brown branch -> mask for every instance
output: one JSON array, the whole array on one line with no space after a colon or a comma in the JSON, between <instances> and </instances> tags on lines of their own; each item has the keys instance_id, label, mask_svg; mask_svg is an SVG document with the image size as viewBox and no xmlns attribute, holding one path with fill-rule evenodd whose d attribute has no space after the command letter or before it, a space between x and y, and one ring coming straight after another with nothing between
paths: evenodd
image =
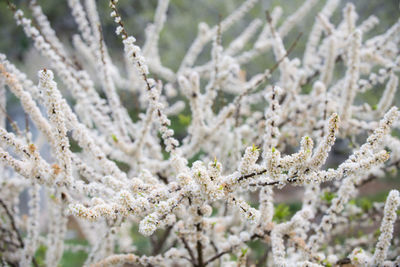
<instances>
[{"instance_id":1,"label":"brown branch","mask_svg":"<svg viewBox=\"0 0 400 267\"><path fill-rule=\"evenodd\" d=\"M115 12L116 16L117 17L121 17L119 12L116 6L117 2L117 1L114 0L110 0L110 8ZM128 39L128 35L126 31L123 23L121 19L118 23L122 30L121 32L122 34L122 38L124 41L127 37Z\"/></svg>"},{"instance_id":2,"label":"brown branch","mask_svg":"<svg viewBox=\"0 0 400 267\"><path fill-rule=\"evenodd\" d=\"M240 176L237 181L239 182L246 179L256 176L263 174L267 171L265 168L264 170L257 172L252 173Z\"/></svg>"},{"instance_id":3,"label":"brown branch","mask_svg":"<svg viewBox=\"0 0 400 267\"><path fill-rule=\"evenodd\" d=\"M2 206L10 220L11 226L14 232L16 233L17 239L19 243L19 247L22 248L24 247L24 243L20 234L16 226L14 218L11 213L6 204L0 199L0 205ZM32 260L32 262L35 267L38 267L38 265L33 255Z\"/></svg>"},{"instance_id":4,"label":"brown branch","mask_svg":"<svg viewBox=\"0 0 400 267\"><path fill-rule=\"evenodd\" d=\"M356 188L359 188L372 181L379 178L379 177L373 174L369 175L367 179L364 180L360 183L355 185ZM400 160L392 162L385 167L387 168L392 167L397 166L395 167L399 167L400 161Z\"/></svg>"},{"instance_id":5,"label":"brown branch","mask_svg":"<svg viewBox=\"0 0 400 267\"><path fill-rule=\"evenodd\" d=\"M68 58L64 57L56 47L54 47L53 43L50 42L42 32L42 31L39 25L34 21L32 21L32 25L31 26L37 30L39 34L31 34L30 38L34 41L40 36L44 39L45 43L49 45L52 51L60 57L61 61L62 62L68 66L74 69L79 70L80 68L79 66L75 66L70 61L69 63ZM87 87L81 80L74 71L71 71L70 74L85 91L89 90L88 89ZM8 5L12 12L15 14L16 10L17 10L15 5L8 0L7 1Z\"/></svg>"},{"instance_id":6,"label":"brown branch","mask_svg":"<svg viewBox=\"0 0 400 267\"><path fill-rule=\"evenodd\" d=\"M204 263L204 267L205 266L217 259L226 254L232 252L232 249L234 248L230 248L230 249L223 251L215 255L209 259ZM269 236L271 232L269 231L263 231L265 232L261 235L257 234L253 234L250 238L249 240L245 241L246 242L253 240L258 239L264 238L265 236Z\"/></svg>"},{"instance_id":7,"label":"brown branch","mask_svg":"<svg viewBox=\"0 0 400 267\"><path fill-rule=\"evenodd\" d=\"M160 173L162 172L157 172L156 174L159 179L165 184L168 184L168 180L167 177L164 176Z\"/></svg>"},{"instance_id":8,"label":"brown branch","mask_svg":"<svg viewBox=\"0 0 400 267\"><path fill-rule=\"evenodd\" d=\"M181 241L183 242L184 246L188 252L191 259L192 264L195 266L196 266L196 260L194 254L192 250L189 246L187 242L184 238L185 237L180 237Z\"/></svg>"},{"instance_id":9,"label":"brown branch","mask_svg":"<svg viewBox=\"0 0 400 267\"><path fill-rule=\"evenodd\" d=\"M319 74L320 76L320 70L315 70L313 74L308 77L305 82L302 86L305 86L312 82L314 78L316 78ZM341 55L337 55L337 57L335 61L335 64L344 60L343 59L341 56Z\"/></svg>"},{"instance_id":10,"label":"brown branch","mask_svg":"<svg viewBox=\"0 0 400 267\"><path fill-rule=\"evenodd\" d=\"M293 51L296 46L302 35L302 32L300 32L297 36L295 40L289 48L283 57L276 62L270 69L270 74L276 70L280 64L285 58L289 56L289 54Z\"/></svg>"},{"instance_id":11,"label":"brown branch","mask_svg":"<svg viewBox=\"0 0 400 267\"><path fill-rule=\"evenodd\" d=\"M51 49L60 57L63 62L72 68L79 70L80 68L76 63L78 62L70 62L69 58L68 58L61 53L50 40L50 39L46 37L46 34L44 34L42 28L38 22L36 17L33 17L32 24L39 32L39 33L43 38L46 43L50 45ZM29 7L33 13L33 11L35 6L39 7L39 6L36 0L29 0Z\"/></svg>"},{"instance_id":12,"label":"brown branch","mask_svg":"<svg viewBox=\"0 0 400 267\"><path fill-rule=\"evenodd\" d=\"M216 246L214 241L212 240L211 239L210 243L213 248L214 249L217 254L218 252L218 248Z\"/></svg>"},{"instance_id":13,"label":"brown branch","mask_svg":"<svg viewBox=\"0 0 400 267\"><path fill-rule=\"evenodd\" d=\"M225 254L229 253L233 250L229 249L231 250L226 250L219 253L215 255L205 262L204 265L205 266L217 259L224 255Z\"/></svg>"},{"instance_id":14,"label":"brown branch","mask_svg":"<svg viewBox=\"0 0 400 267\"><path fill-rule=\"evenodd\" d=\"M205 265L203 261L203 250L202 252L203 248L202 245L200 241L197 241L196 249L197 249L198 258L198 262L197 266L200 267L204 267Z\"/></svg>"},{"instance_id":15,"label":"brown branch","mask_svg":"<svg viewBox=\"0 0 400 267\"><path fill-rule=\"evenodd\" d=\"M16 11L16 7L15 4L14 4L9 0L6 1L8 6L12 12L15 12Z\"/></svg>"},{"instance_id":16,"label":"brown branch","mask_svg":"<svg viewBox=\"0 0 400 267\"><path fill-rule=\"evenodd\" d=\"M17 239L19 243L20 248L22 248L24 246L22 238L16 226L15 221L11 213L5 203L0 199L0 205L2 206L10 220L11 226L14 232L16 233Z\"/></svg>"},{"instance_id":17,"label":"brown branch","mask_svg":"<svg viewBox=\"0 0 400 267\"><path fill-rule=\"evenodd\" d=\"M300 32L283 57L281 58L269 69L268 74L270 75L277 69L280 64L285 58L289 56L289 55L294 49L298 43L302 35L302 32ZM236 101L238 104L237 103L237 108L235 114L235 121L236 127L238 124L238 119L239 119L241 103L240 102L242 98L246 95L250 93L251 90L257 87L268 79L268 77L264 77L266 78L261 80L255 85L255 87L250 88L240 95L238 97ZM267 15L267 20L268 22L268 18L269 14L268 11L266 11Z\"/></svg>"},{"instance_id":18,"label":"brown branch","mask_svg":"<svg viewBox=\"0 0 400 267\"><path fill-rule=\"evenodd\" d=\"M30 131L29 117L27 113L25 112L24 111L25 121L25 136L28 143L30 143L29 136L28 134Z\"/></svg>"},{"instance_id":19,"label":"brown branch","mask_svg":"<svg viewBox=\"0 0 400 267\"><path fill-rule=\"evenodd\" d=\"M159 254L159 253L162 249L162 248L170 233L172 229L172 226L168 226L168 227L165 231L160 239L155 245L154 249L153 247L153 253L151 254L155 255Z\"/></svg>"},{"instance_id":20,"label":"brown branch","mask_svg":"<svg viewBox=\"0 0 400 267\"><path fill-rule=\"evenodd\" d=\"M204 267L203 252L203 248L202 244L200 240L197 240L196 247L197 252L198 256L198 262L197 267ZM202 230L200 223L199 223L197 224L196 225L196 229L199 234ZM199 209L198 210L198 215L201 216L203 216L202 215Z\"/></svg>"},{"instance_id":21,"label":"brown branch","mask_svg":"<svg viewBox=\"0 0 400 267\"><path fill-rule=\"evenodd\" d=\"M256 176L266 173L267 170L265 169L261 170L261 171L248 174L240 176L237 181L239 182L246 179ZM276 185L280 183L282 181L272 181L274 182L256 183L252 183L248 185L250 186L267 186ZM289 183L294 183L298 180L297 179L296 177L291 177L286 179L286 181Z\"/></svg>"},{"instance_id":22,"label":"brown branch","mask_svg":"<svg viewBox=\"0 0 400 267\"><path fill-rule=\"evenodd\" d=\"M351 264L351 260L348 258L344 258L339 260L336 262L336 265L340 265L340 266L348 264Z\"/></svg>"},{"instance_id":23,"label":"brown branch","mask_svg":"<svg viewBox=\"0 0 400 267\"><path fill-rule=\"evenodd\" d=\"M11 118L5 109L1 105L0 107L0 111L2 111L5 115L8 121L15 132L17 136L22 136L22 134L18 126L15 121Z\"/></svg>"}]
</instances>

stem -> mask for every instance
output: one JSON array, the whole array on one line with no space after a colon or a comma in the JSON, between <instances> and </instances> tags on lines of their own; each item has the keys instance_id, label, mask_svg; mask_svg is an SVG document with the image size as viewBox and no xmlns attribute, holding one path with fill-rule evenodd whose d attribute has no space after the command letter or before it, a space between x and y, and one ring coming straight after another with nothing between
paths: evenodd
<instances>
[{"instance_id":1,"label":"stem","mask_svg":"<svg viewBox=\"0 0 400 267\"><path fill-rule=\"evenodd\" d=\"M186 240L182 237L180 238L189 254L189 255L191 259L192 264L195 266L196 266L195 262L196 262L193 252L189 246Z\"/></svg>"},{"instance_id":2,"label":"stem","mask_svg":"<svg viewBox=\"0 0 400 267\"><path fill-rule=\"evenodd\" d=\"M16 233L17 239L19 243L19 247L22 248L24 247L24 243L20 234L16 226L15 221L11 213L5 203L0 199L0 204L4 209L6 213L10 220L11 226L15 233ZM38 267L38 265L35 258L34 259L34 255L32 258L32 262L35 267Z\"/></svg>"},{"instance_id":3,"label":"stem","mask_svg":"<svg viewBox=\"0 0 400 267\"><path fill-rule=\"evenodd\" d=\"M169 226L165 231L163 235L157 243L156 243L152 254L155 255L159 254L159 253L162 249L162 248L170 233L172 229L172 226Z\"/></svg>"},{"instance_id":4,"label":"stem","mask_svg":"<svg viewBox=\"0 0 400 267\"><path fill-rule=\"evenodd\" d=\"M200 241L197 241L197 245L198 261L198 265L196 266L200 267L204 267L205 265L203 261L203 258L202 245Z\"/></svg>"}]
</instances>

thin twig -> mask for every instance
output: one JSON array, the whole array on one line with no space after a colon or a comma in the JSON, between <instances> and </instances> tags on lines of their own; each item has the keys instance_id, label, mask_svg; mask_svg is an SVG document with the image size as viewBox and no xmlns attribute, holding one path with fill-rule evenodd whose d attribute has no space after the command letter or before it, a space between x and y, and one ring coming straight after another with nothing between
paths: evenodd
<instances>
[{"instance_id":1,"label":"thin twig","mask_svg":"<svg viewBox=\"0 0 400 267\"><path fill-rule=\"evenodd\" d=\"M196 260L194 254L192 250L189 246L187 242L184 238L185 237L180 237L181 241L183 242L184 246L188 252L190 257L192 261L191 261L193 265L197 265L195 264Z\"/></svg>"},{"instance_id":2,"label":"thin twig","mask_svg":"<svg viewBox=\"0 0 400 267\"><path fill-rule=\"evenodd\" d=\"M8 121L15 132L17 136L22 136L22 134L18 126L15 121L11 118L5 109L1 106L0 107L0 111L2 111L5 115Z\"/></svg>"},{"instance_id":3,"label":"thin twig","mask_svg":"<svg viewBox=\"0 0 400 267\"><path fill-rule=\"evenodd\" d=\"M204 263L204 266L208 265L210 263L219 258L225 254L229 253L233 250L229 249L231 250L226 250L219 253L212 257Z\"/></svg>"},{"instance_id":4,"label":"thin twig","mask_svg":"<svg viewBox=\"0 0 400 267\"><path fill-rule=\"evenodd\" d=\"M246 179L256 176L263 174L268 170L264 169L261 171L252 173L240 176L237 181L239 182Z\"/></svg>"},{"instance_id":5,"label":"thin twig","mask_svg":"<svg viewBox=\"0 0 400 267\"><path fill-rule=\"evenodd\" d=\"M289 56L296 46L302 35L301 31L297 36L295 40L291 45L282 58L281 58L267 71L268 75L271 75L278 67L285 58ZM238 125L238 121L240 113L241 101L241 100L244 96L249 94L252 90L256 88L261 84L267 80L268 80L268 77L265 77L265 78L259 81L255 85L255 86L250 88L244 92L240 95L238 97L236 100L237 104L237 108L235 114L235 122L236 126ZM267 20L268 22L268 16L267 14ZM267 10L266 13L269 14Z\"/></svg>"},{"instance_id":6,"label":"thin twig","mask_svg":"<svg viewBox=\"0 0 400 267\"><path fill-rule=\"evenodd\" d=\"M2 206L10 220L11 226L14 232L16 233L18 242L19 242L19 246L22 248L24 246L22 238L16 226L15 221L11 213L5 203L0 199L0 205Z\"/></svg>"},{"instance_id":7,"label":"thin twig","mask_svg":"<svg viewBox=\"0 0 400 267\"><path fill-rule=\"evenodd\" d=\"M16 233L17 239L19 243L20 248L22 248L24 247L24 243L20 234L16 226L14 218L8 208L4 202L0 199L0 205L2 206L10 220L11 226L14 232ZM38 265L35 258L34 259L34 255L32 258L32 262L35 267L38 267Z\"/></svg>"}]
</instances>

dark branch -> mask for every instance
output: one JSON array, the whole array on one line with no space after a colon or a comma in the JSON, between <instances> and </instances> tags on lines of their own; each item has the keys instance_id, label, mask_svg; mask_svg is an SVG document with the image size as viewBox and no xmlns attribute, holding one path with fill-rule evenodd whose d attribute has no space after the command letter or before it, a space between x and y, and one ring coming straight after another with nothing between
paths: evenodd
<instances>
[{"instance_id":1,"label":"dark branch","mask_svg":"<svg viewBox=\"0 0 400 267\"><path fill-rule=\"evenodd\" d=\"M165 231L160 239L155 245L154 249L153 247L153 253L151 254L155 255L159 254L162 249L162 248L170 233L172 229L172 226L168 226L168 227Z\"/></svg>"},{"instance_id":2,"label":"dark branch","mask_svg":"<svg viewBox=\"0 0 400 267\"><path fill-rule=\"evenodd\" d=\"M16 233L17 239L19 243L19 247L22 248L24 247L24 243L20 234L16 226L14 218L11 213L10 211L4 202L0 199L0 205L2 206L10 220L11 226L14 232ZM38 265L35 258L33 256L32 258L32 262L35 267L38 267Z\"/></svg>"},{"instance_id":3,"label":"dark branch","mask_svg":"<svg viewBox=\"0 0 400 267\"><path fill-rule=\"evenodd\" d=\"M184 246L188 252L191 259L192 264L195 265L197 264L195 264L196 260L194 254L192 250L189 246L186 240L182 237L180 237L181 241L183 242Z\"/></svg>"},{"instance_id":4,"label":"dark branch","mask_svg":"<svg viewBox=\"0 0 400 267\"><path fill-rule=\"evenodd\" d=\"M256 176L263 174L267 171L265 168L264 170L257 172L252 173L244 175L239 177L237 181L239 182L246 179Z\"/></svg>"}]
</instances>

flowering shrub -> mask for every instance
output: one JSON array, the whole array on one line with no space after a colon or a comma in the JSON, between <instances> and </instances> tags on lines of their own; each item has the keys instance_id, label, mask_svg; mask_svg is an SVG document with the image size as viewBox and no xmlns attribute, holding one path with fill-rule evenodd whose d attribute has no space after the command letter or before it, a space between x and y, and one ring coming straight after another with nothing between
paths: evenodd
<instances>
[{"instance_id":1,"label":"flowering shrub","mask_svg":"<svg viewBox=\"0 0 400 267\"><path fill-rule=\"evenodd\" d=\"M391 106L398 86L400 29L399 20L382 34L369 38L363 38L379 21L374 15L358 24L354 5L346 4L339 25L333 25L330 19L340 0L327 0L309 33L302 60L290 56L299 39L287 46L282 41L315 5L316 0L306 0L300 8L286 19L281 20L282 8L276 7L267 15L265 22L257 18L227 46L222 45L223 34L257 4L257 0L247 0L232 13L213 27L200 23L197 36L186 53L177 72L161 64L158 44L160 33L167 18L168 0L159 0L154 20L146 29L146 41L141 49L126 28L115 0L110 1L110 14L116 25L116 35L123 40L125 69L113 62L104 41L95 0L68 0L72 15L77 23L79 34L73 36L73 51L68 50L57 36L36 0L30 0L30 20L23 11L10 4L16 20L39 52L49 60L50 67L39 71L37 85L0 53L0 80L1 106L5 111L7 89L17 97L34 126L24 132L8 117L12 130L6 130L7 114L1 113L0 141L1 176L0 199L1 230L0 245L2 264L6 266L57 266L64 251L87 251L86 266L110 266L126 264L149 266L243 266L256 263L260 266L400 266L400 236L393 237L400 197L398 190L392 190L384 203L358 205L355 199L360 187L398 168L400 157L400 140L391 134L393 129L399 128L399 110ZM301 208L293 212L283 204L276 206L274 194L284 187L303 187ZM351 140L351 155L334 169L325 165L337 137ZM250 76L242 67L271 50L276 62L272 67ZM355 104L356 95L386 83L384 93L376 106ZM135 121L121 102L121 91L133 94L141 112ZM151 240L151 252L143 256L133 244L138 235L130 235L137 226L139 233ZM179 115L188 124L186 137L175 138L169 117ZM66 242L68 229L78 230L89 245L72 245ZM29 214L24 220L19 213L19 196L27 189L29 193ZM208 62L196 64L200 53L211 42L211 56ZM346 237L346 230L355 227L370 230L357 236ZM57 86L56 77L74 100L69 103ZM43 245L46 250L41 263L37 252ZM190 107L191 117L181 115L186 106ZM335 243L338 237L344 239L340 244ZM367 134L366 142L359 142Z\"/></svg>"}]
</instances>

